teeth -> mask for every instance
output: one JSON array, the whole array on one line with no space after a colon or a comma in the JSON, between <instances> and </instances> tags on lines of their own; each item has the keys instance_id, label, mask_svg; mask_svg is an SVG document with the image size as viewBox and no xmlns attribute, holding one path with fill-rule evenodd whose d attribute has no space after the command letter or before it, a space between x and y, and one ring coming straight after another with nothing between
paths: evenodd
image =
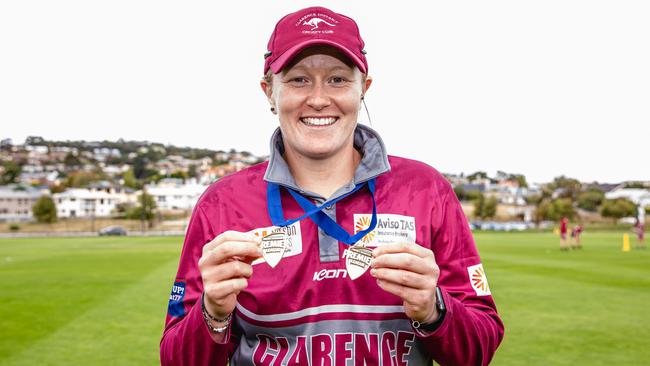
<instances>
[{"instance_id":1,"label":"teeth","mask_svg":"<svg viewBox=\"0 0 650 366\"><path fill-rule=\"evenodd\" d=\"M337 118L333 117L325 118L305 117L300 120L309 125L320 126L324 126L332 124L336 122Z\"/></svg>"}]
</instances>

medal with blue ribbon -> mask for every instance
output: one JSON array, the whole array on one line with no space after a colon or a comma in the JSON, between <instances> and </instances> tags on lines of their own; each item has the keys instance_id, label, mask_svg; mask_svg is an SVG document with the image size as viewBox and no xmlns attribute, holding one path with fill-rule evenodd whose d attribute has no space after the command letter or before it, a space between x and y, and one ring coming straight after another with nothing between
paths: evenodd
<instances>
[{"instance_id":1,"label":"medal with blue ribbon","mask_svg":"<svg viewBox=\"0 0 650 366\"><path fill-rule=\"evenodd\" d=\"M289 187L285 188L306 213L297 218L286 220L283 213L280 190L280 185L269 182L267 186L267 203L269 215L273 224L279 227L284 227L309 217L328 235L352 247L345 250L343 255L346 260L346 266L351 279L355 279L365 272L369 266L371 257L371 250L365 247L362 243L358 243L363 237L375 229L377 222L377 217L375 197L375 178L364 182L357 184L353 190L332 200L326 202L319 206L314 205L311 201ZM370 192L373 204L373 210L370 225L365 229L351 235L337 223L322 211L327 207L331 206L358 191L367 185ZM265 253L263 237L262 253ZM273 258L273 262L277 263L278 259ZM277 245L275 252L277 254Z\"/></svg>"}]
</instances>

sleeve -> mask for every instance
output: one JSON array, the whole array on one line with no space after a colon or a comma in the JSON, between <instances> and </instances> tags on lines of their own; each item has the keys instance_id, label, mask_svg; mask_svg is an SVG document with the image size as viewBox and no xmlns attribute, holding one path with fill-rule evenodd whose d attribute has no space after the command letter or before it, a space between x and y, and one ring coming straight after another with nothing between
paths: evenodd
<instances>
[{"instance_id":1,"label":"sleeve","mask_svg":"<svg viewBox=\"0 0 650 366\"><path fill-rule=\"evenodd\" d=\"M446 309L446 315L436 330L426 335L416 332L417 336L425 345L434 360L442 365L488 365L504 335L504 326L498 315L476 247L466 218L459 202L449 185L439 207L434 207L433 220L432 248L440 270L438 285L441 288Z\"/></svg>"},{"instance_id":2,"label":"sleeve","mask_svg":"<svg viewBox=\"0 0 650 366\"><path fill-rule=\"evenodd\" d=\"M193 213L186 233L178 270L171 292L166 319L165 329L160 344L160 353L161 365L165 366L202 365L226 365L235 348L236 340L231 335L231 329L227 330L224 337L220 340L211 333L204 322L200 300L203 289L202 281L198 265L198 261L201 255L203 246L211 240L215 235L205 214L198 204Z\"/></svg>"}]
</instances>

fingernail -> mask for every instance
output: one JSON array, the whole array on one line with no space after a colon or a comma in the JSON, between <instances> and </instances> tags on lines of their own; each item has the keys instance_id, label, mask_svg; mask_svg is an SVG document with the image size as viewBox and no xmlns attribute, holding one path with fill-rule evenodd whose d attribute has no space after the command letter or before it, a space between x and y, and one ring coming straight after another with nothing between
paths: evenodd
<instances>
[{"instance_id":1,"label":"fingernail","mask_svg":"<svg viewBox=\"0 0 650 366\"><path fill-rule=\"evenodd\" d=\"M373 277L377 275L376 274L377 270L373 268L373 269L370 270L371 277L372 275Z\"/></svg>"}]
</instances>

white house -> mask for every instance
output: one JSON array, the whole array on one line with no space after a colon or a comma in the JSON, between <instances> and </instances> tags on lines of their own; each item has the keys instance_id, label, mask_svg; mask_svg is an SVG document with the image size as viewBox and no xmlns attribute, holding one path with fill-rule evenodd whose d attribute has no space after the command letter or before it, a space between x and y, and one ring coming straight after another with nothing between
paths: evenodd
<instances>
[{"instance_id":1,"label":"white house","mask_svg":"<svg viewBox=\"0 0 650 366\"><path fill-rule=\"evenodd\" d=\"M33 219L32 208L33 205L42 195L49 194L49 190L42 190L29 186L12 184L10 185L0 186L0 222L30 221Z\"/></svg>"},{"instance_id":2,"label":"white house","mask_svg":"<svg viewBox=\"0 0 650 366\"><path fill-rule=\"evenodd\" d=\"M162 210L192 210L201 195L208 186L199 184L192 180L188 183L183 184L182 180L172 179L165 179L154 185L146 185L146 192L153 197L158 208Z\"/></svg>"},{"instance_id":3,"label":"white house","mask_svg":"<svg viewBox=\"0 0 650 366\"><path fill-rule=\"evenodd\" d=\"M119 203L132 202L131 194L125 192L117 193L103 191L78 188L73 188L61 193L54 194L53 198L57 207L57 211L58 217L66 218L73 217L107 217L111 215Z\"/></svg>"}]
</instances>

